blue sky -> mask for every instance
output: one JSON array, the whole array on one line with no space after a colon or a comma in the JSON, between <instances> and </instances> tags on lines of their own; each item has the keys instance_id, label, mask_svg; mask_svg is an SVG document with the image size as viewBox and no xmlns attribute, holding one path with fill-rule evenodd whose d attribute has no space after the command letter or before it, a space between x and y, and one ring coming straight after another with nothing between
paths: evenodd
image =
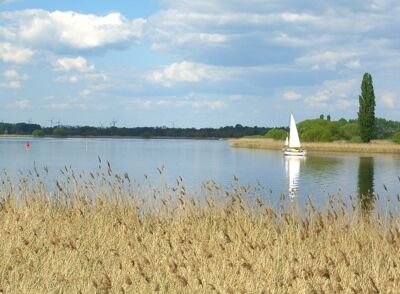
<instances>
[{"instance_id":1,"label":"blue sky","mask_svg":"<svg viewBox=\"0 0 400 294\"><path fill-rule=\"evenodd\" d=\"M148 126L211 127L237 124L267 126L286 125L291 111L298 120L330 114L334 118L354 118L357 114L361 80L364 72L370 72L373 77L377 102L376 115L392 119L400 119L400 39L397 30L400 25L400 2L396 0L313 1L305 0L290 0L268 1L263 0L231 1L220 0L200 1L195 0L111 1L26 1L0 0L0 120L8 122L30 121L44 125L60 121L64 125L80 125L109 126L112 120L116 120L118 126Z\"/></svg>"}]
</instances>

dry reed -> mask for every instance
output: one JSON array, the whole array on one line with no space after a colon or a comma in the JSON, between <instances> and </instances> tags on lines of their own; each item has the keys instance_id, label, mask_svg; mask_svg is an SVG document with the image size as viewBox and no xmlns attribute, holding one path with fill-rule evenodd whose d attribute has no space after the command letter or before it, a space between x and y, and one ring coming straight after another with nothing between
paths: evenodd
<instances>
[{"instance_id":1,"label":"dry reed","mask_svg":"<svg viewBox=\"0 0 400 294\"><path fill-rule=\"evenodd\" d=\"M303 142L301 146L308 151L319 152L335 152L358 153L400 153L400 144L396 144L392 142L384 140L376 140L369 143L351 143L343 141L329 142ZM265 149L278 150L284 148L284 141L278 141L267 138L242 138L238 139L230 139L227 141L231 142L233 147L240 148Z\"/></svg>"},{"instance_id":2,"label":"dry reed","mask_svg":"<svg viewBox=\"0 0 400 294\"><path fill-rule=\"evenodd\" d=\"M153 292L192 293L397 293L400 288L400 218L392 214L385 220L378 213L362 214L355 199L352 206L339 199L331 198L325 210L315 208L311 201L301 212L291 205L274 208L264 198L256 196L257 190L235 184L229 189L223 189L212 182L204 183L204 194L191 197L180 178L174 186L163 185L158 188L132 181L128 175L120 175L112 173L111 166L107 166L96 174L76 175L69 167L63 170L64 180L55 182L55 189L47 188L40 171L35 168L30 177L23 176L17 185L5 176L2 185L0 215L0 235L2 243L0 249L0 290L6 293L149 293ZM282 196L282 201L291 204Z\"/></svg>"}]
</instances>

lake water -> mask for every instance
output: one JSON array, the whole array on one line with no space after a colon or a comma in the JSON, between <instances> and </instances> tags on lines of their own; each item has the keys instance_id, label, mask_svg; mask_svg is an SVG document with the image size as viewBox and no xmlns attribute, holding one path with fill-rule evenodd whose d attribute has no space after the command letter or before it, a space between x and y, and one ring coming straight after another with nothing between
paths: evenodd
<instances>
[{"instance_id":1,"label":"lake water","mask_svg":"<svg viewBox=\"0 0 400 294\"><path fill-rule=\"evenodd\" d=\"M361 155L337 154L333 155L311 154L306 159L292 158L285 158L281 151L240 149L231 148L228 142L214 140L124 139L54 139L50 138L36 139L29 138L31 146L29 150L25 149L26 138L0 138L0 166L14 179L18 179L20 172L27 173L35 164L41 171L45 165L49 168L49 176L52 180L61 176L60 170L69 165L77 172L97 172L99 164L98 157L110 162L115 173L127 173L138 182L143 181L146 174L152 182L157 183L162 179L174 183L178 176L182 176L187 187L198 190L203 182L210 180L225 186L232 184L235 175L241 184L261 185L278 197L282 193L306 202L307 196L325 202L329 194L357 195L359 190L363 193L370 191L383 195L396 196L400 191L400 155ZM156 169L162 166L166 168L162 177Z\"/></svg>"}]
</instances>

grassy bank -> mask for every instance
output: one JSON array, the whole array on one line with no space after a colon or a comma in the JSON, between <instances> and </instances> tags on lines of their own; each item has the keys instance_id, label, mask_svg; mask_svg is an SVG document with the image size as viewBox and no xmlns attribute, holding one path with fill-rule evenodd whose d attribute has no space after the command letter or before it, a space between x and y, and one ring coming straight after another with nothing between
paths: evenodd
<instances>
[{"instance_id":1,"label":"grassy bank","mask_svg":"<svg viewBox=\"0 0 400 294\"><path fill-rule=\"evenodd\" d=\"M400 144L396 144L389 141L383 140L377 140L370 143L349 143L344 141L332 142L324 142L302 143L303 148L308 151L329 152L339 152L362 153L400 153ZM245 138L241 139L230 139L227 141L231 142L233 147L240 148L267 149L276 149L276 150L284 148L284 141L277 141L272 139L264 138Z\"/></svg>"},{"instance_id":2,"label":"grassy bank","mask_svg":"<svg viewBox=\"0 0 400 294\"><path fill-rule=\"evenodd\" d=\"M358 208L356 199L350 208L339 200L330 202L332 207L325 211L319 211L311 204L300 214L293 208L275 210L245 187L237 186L225 191L212 183L205 184L203 197L191 197L179 178L175 187L164 186L157 188L131 182L127 175L115 175L110 168L84 179L65 168L65 182L55 182L55 192L45 187L37 170L33 173L37 179L21 178L19 185L6 181L1 188L0 235L2 242L0 249L0 287L6 293L144 293L152 292L193 293L332 293L336 292L355 293L394 293L400 288L400 242L399 217L391 216L388 223L374 213L369 217Z\"/></svg>"}]
</instances>

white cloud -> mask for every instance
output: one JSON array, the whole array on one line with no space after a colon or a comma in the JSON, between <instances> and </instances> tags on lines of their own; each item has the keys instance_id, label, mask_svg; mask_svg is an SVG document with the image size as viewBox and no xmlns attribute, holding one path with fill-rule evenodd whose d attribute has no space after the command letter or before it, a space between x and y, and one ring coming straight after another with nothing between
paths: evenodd
<instances>
[{"instance_id":1,"label":"white cloud","mask_svg":"<svg viewBox=\"0 0 400 294\"><path fill-rule=\"evenodd\" d=\"M85 98L89 97L92 92L88 89L85 89L81 91L80 90L79 95L80 97Z\"/></svg>"},{"instance_id":2,"label":"white cloud","mask_svg":"<svg viewBox=\"0 0 400 294\"><path fill-rule=\"evenodd\" d=\"M19 100L12 102L8 104L7 105L8 108L13 108L24 109L31 108L32 106L30 100L25 99L23 100Z\"/></svg>"},{"instance_id":3,"label":"white cloud","mask_svg":"<svg viewBox=\"0 0 400 294\"><path fill-rule=\"evenodd\" d=\"M328 80L323 82L323 84L316 87L315 93L307 96L304 101L305 101L306 105L317 108L320 107L324 107L339 108L344 109L353 105L355 100L354 100L357 96L356 91L358 83L356 79L351 79L347 80Z\"/></svg>"},{"instance_id":4,"label":"white cloud","mask_svg":"<svg viewBox=\"0 0 400 294\"><path fill-rule=\"evenodd\" d=\"M324 69L333 70L340 64L344 64L349 67L353 67L359 66L359 62L355 61L354 58L360 57L360 53L356 52L346 51L348 50L340 51L334 51L329 50L325 51L317 51L298 58L296 62L301 65L305 65L309 66L313 69L317 69L318 70L322 68Z\"/></svg>"},{"instance_id":5,"label":"white cloud","mask_svg":"<svg viewBox=\"0 0 400 294\"><path fill-rule=\"evenodd\" d=\"M161 83L169 87L173 85L171 84L182 82L193 83L197 83L204 80L210 80L215 81L225 79L229 77L229 70L226 70L224 75L224 69L212 66L208 66L203 64L193 63L185 61L179 63L174 63L166 67L162 70L153 72L150 77L150 80L159 83Z\"/></svg>"},{"instance_id":6,"label":"white cloud","mask_svg":"<svg viewBox=\"0 0 400 294\"><path fill-rule=\"evenodd\" d=\"M231 95L230 97L229 95L229 100L234 101L238 101L243 99L243 96L241 95Z\"/></svg>"},{"instance_id":7,"label":"white cloud","mask_svg":"<svg viewBox=\"0 0 400 294\"><path fill-rule=\"evenodd\" d=\"M357 69L361 68L361 64L359 59L353 59L355 60L351 60L345 64L346 67L350 69Z\"/></svg>"},{"instance_id":8,"label":"white cloud","mask_svg":"<svg viewBox=\"0 0 400 294\"><path fill-rule=\"evenodd\" d=\"M5 62L15 63L19 64L24 63L31 59L34 54L34 53L31 49L19 47L10 43L0 43L0 60L4 61Z\"/></svg>"},{"instance_id":9,"label":"white cloud","mask_svg":"<svg viewBox=\"0 0 400 294\"><path fill-rule=\"evenodd\" d=\"M67 103L53 103L45 105L45 108L49 109L62 110L69 109L71 108L71 104Z\"/></svg>"},{"instance_id":10,"label":"white cloud","mask_svg":"<svg viewBox=\"0 0 400 294\"><path fill-rule=\"evenodd\" d=\"M29 78L28 75L24 74L25 75L21 75L14 69L9 69L3 72L4 79L5 77L6 82L4 82L0 83L0 88L18 89L21 88L21 82L26 80Z\"/></svg>"},{"instance_id":11,"label":"white cloud","mask_svg":"<svg viewBox=\"0 0 400 294\"><path fill-rule=\"evenodd\" d=\"M0 88L17 89L21 88L21 82L18 80L13 80L15 81L11 81L0 83Z\"/></svg>"},{"instance_id":12,"label":"white cloud","mask_svg":"<svg viewBox=\"0 0 400 294\"><path fill-rule=\"evenodd\" d=\"M381 101L385 107L393 109L394 108L397 106L397 100L395 95L394 94L394 93L389 92L384 92L380 98Z\"/></svg>"},{"instance_id":13,"label":"white cloud","mask_svg":"<svg viewBox=\"0 0 400 294\"><path fill-rule=\"evenodd\" d=\"M301 99L302 97L303 96L299 93L292 91L288 91L283 94L283 98L286 100L292 101Z\"/></svg>"},{"instance_id":14,"label":"white cloud","mask_svg":"<svg viewBox=\"0 0 400 294\"><path fill-rule=\"evenodd\" d=\"M31 48L37 48L57 51L74 50L86 50L103 49L110 46L115 47L126 46L134 42L139 42L142 35L144 26L146 22L144 19L140 19L128 20L119 13L113 12L104 16L100 16L91 14L85 14L69 11L56 11L52 12L36 9L31 10L11 11L0 13L0 18L6 24L1 32L0 36L9 39L9 41L17 41Z\"/></svg>"},{"instance_id":15,"label":"white cloud","mask_svg":"<svg viewBox=\"0 0 400 294\"><path fill-rule=\"evenodd\" d=\"M3 73L3 74L6 79L17 79L19 76L18 72L15 70L8 70Z\"/></svg>"},{"instance_id":16,"label":"white cloud","mask_svg":"<svg viewBox=\"0 0 400 294\"><path fill-rule=\"evenodd\" d=\"M157 107L167 107L167 106L171 105L172 101L166 100L155 100L145 99L147 100L139 99L135 99L126 106L126 109L130 110L133 109L137 108L142 109L153 109Z\"/></svg>"},{"instance_id":17,"label":"white cloud","mask_svg":"<svg viewBox=\"0 0 400 294\"><path fill-rule=\"evenodd\" d=\"M57 59L55 66L55 69L61 71L69 71L74 70L83 73L91 72L95 71L95 66L93 65L89 65L86 59L80 56L79 56L75 58L63 58Z\"/></svg>"},{"instance_id":18,"label":"white cloud","mask_svg":"<svg viewBox=\"0 0 400 294\"><path fill-rule=\"evenodd\" d=\"M103 82L107 80L108 78L105 74L99 73L82 73L84 74L76 75L72 75L60 76L55 78L55 81L61 83L77 83L83 81L99 82Z\"/></svg>"},{"instance_id":19,"label":"white cloud","mask_svg":"<svg viewBox=\"0 0 400 294\"><path fill-rule=\"evenodd\" d=\"M191 104L193 108L207 108L212 110L216 110L227 107L227 105L224 101L218 100L211 101L209 100L201 100L199 101L193 101Z\"/></svg>"},{"instance_id":20,"label":"white cloud","mask_svg":"<svg viewBox=\"0 0 400 294\"><path fill-rule=\"evenodd\" d=\"M6 70L3 74L4 77L9 80L20 80L18 81L25 80L26 80L30 77L26 74L21 75L14 69L8 69L10 70Z\"/></svg>"},{"instance_id":21,"label":"white cloud","mask_svg":"<svg viewBox=\"0 0 400 294\"><path fill-rule=\"evenodd\" d=\"M327 107L328 105L327 101L328 102L331 99L330 92L326 90L321 90L316 93L310 96L306 97L305 102L308 105L312 107Z\"/></svg>"}]
</instances>

